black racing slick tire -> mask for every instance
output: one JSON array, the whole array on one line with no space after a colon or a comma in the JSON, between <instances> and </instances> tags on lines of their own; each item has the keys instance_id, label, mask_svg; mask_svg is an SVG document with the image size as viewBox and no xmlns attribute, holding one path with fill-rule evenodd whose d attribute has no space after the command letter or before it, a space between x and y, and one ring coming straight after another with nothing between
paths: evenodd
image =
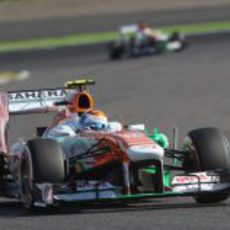
<instances>
[{"instance_id":1,"label":"black racing slick tire","mask_svg":"<svg viewBox=\"0 0 230 230\"><path fill-rule=\"evenodd\" d=\"M193 165L200 168L198 169L204 171L213 170L219 170L217 169L223 170L230 171L230 148L229 143L227 139L218 129L214 128L202 128L204 129L199 129L191 131L188 134L196 151L195 152L197 155L198 160L197 165Z\"/></svg>"},{"instance_id":2,"label":"black racing slick tire","mask_svg":"<svg viewBox=\"0 0 230 230\"><path fill-rule=\"evenodd\" d=\"M124 48L123 45L119 44L116 44L116 42L112 42L110 43L109 44L109 56L110 60L116 60L121 59L122 56L124 52Z\"/></svg>"},{"instance_id":3,"label":"black racing slick tire","mask_svg":"<svg viewBox=\"0 0 230 230\"><path fill-rule=\"evenodd\" d=\"M189 132L188 135L191 141L193 150L190 154L194 155L190 158L193 159L190 163L191 171L210 171L217 170L230 172L230 148L229 143L227 139L224 134L215 128L204 128L200 129L197 129ZM217 203L225 200L229 197L229 193L224 194L222 193L215 194L211 193L212 194L204 194L194 197L197 203Z\"/></svg>"},{"instance_id":4,"label":"black racing slick tire","mask_svg":"<svg viewBox=\"0 0 230 230\"><path fill-rule=\"evenodd\" d=\"M30 150L31 156L32 165L33 173L33 178L34 182L41 183L41 182L58 183L63 181L65 176L65 172L64 155L62 149L58 143L54 140L50 139L42 139L38 138L38 139L29 140L27 143Z\"/></svg>"}]
</instances>

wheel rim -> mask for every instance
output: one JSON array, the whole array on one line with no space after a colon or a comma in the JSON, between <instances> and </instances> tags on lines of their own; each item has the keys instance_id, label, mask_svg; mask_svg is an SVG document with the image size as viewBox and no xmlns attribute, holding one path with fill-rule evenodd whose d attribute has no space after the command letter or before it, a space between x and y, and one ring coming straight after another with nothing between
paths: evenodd
<instances>
[{"instance_id":1,"label":"wheel rim","mask_svg":"<svg viewBox=\"0 0 230 230\"><path fill-rule=\"evenodd\" d=\"M28 209L33 205L34 198L33 197L33 178L32 167L32 163L31 159L30 154L23 154L22 160L21 163L21 171L20 175L21 185L21 200L23 204L24 207Z\"/></svg>"}]
</instances>

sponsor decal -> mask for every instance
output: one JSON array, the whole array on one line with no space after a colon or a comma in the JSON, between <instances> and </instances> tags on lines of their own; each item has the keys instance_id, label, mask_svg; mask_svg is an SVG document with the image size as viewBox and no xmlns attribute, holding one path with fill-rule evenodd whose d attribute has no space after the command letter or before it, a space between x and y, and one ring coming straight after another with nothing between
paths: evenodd
<instances>
[{"instance_id":1,"label":"sponsor decal","mask_svg":"<svg viewBox=\"0 0 230 230\"><path fill-rule=\"evenodd\" d=\"M61 98L65 97L67 94L67 90L63 89L52 89L48 90L37 90L29 91L13 92L8 94L8 98L10 102L24 100L36 99L55 98L53 99Z\"/></svg>"},{"instance_id":2,"label":"sponsor decal","mask_svg":"<svg viewBox=\"0 0 230 230\"><path fill-rule=\"evenodd\" d=\"M173 181L172 182L172 188L174 192L192 193L203 192L212 192L224 190L224 189L229 188L229 183L227 182L221 182L220 180L220 176L216 175L218 174L213 174L211 175L207 172L201 172L199 173L194 173L189 175L179 176L174 177Z\"/></svg>"},{"instance_id":3,"label":"sponsor decal","mask_svg":"<svg viewBox=\"0 0 230 230\"><path fill-rule=\"evenodd\" d=\"M177 176L173 179L172 184L174 185L181 184L198 183L198 182L205 183L219 182L220 180L219 176L213 175L211 176L206 173L197 173L197 174L181 176Z\"/></svg>"}]
</instances>

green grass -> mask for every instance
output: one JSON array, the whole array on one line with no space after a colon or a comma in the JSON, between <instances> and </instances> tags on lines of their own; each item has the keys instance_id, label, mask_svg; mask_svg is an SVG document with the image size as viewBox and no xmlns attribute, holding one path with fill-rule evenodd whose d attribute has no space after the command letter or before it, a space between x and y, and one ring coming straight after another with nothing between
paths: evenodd
<instances>
[{"instance_id":1,"label":"green grass","mask_svg":"<svg viewBox=\"0 0 230 230\"><path fill-rule=\"evenodd\" d=\"M162 27L163 30L167 32L171 32L175 30L178 30L186 34L199 33L205 33L219 31L230 31L230 21L226 21L224 22L220 22L204 23L194 24L182 25L178 25L167 27Z\"/></svg>"},{"instance_id":2,"label":"green grass","mask_svg":"<svg viewBox=\"0 0 230 230\"><path fill-rule=\"evenodd\" d=\"M108 32L94 33L78 34L68 35L70 36L54 37L42 38L22 40L12 41L0 41L0 53L18 51L22 50L41 49L48 49L56 47L76 45L90 44L94 43L103 42L109 41L117 37L117 31L110 31ZM207 23L197 24L179 25L156 28L167 32L171 32L177 30L185 34L200 33L212 32L219 31L230 31L230 21L225 22L219 22Z\"/></svg>"},{"instance_id":3,"label":"green grass","mask_svg":"<svg viewBox=\"0 0 230 230\"><path fill-rule=\"evenodd\" d=\"M75 34L67 36L57 37L40 38L36 39L19 40L15 41L4 41L0 42L0 52L8 52L18 50L26 50L35 49L46 48L48 49L56 47L65 46L77 45L94 43L111 40L111 39L115 38L116 34L115 32L103 32L105 33L101 33L79 34Z\"/></svg>"}]
</instances>

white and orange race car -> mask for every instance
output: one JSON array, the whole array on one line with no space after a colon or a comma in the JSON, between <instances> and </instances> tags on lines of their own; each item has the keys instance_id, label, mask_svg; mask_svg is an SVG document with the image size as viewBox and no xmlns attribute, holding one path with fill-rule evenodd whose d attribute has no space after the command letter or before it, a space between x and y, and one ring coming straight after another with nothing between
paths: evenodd
<instances>
[{"instance_id":1,"label":"white and orange race car","mask_svg":"<svg viewBox=\"0 0 230 230\"><path fill-rule=\"evenodd\" d=\"M18 198L26 208L56 206L66 203L82 203L117 202L137 202L144 199L159 197L192 196L199 203L216 203L226 200L230 193L230 152L229 143L225 135L216 128L203 128L190 131L185 139L181 149L177 149L177 135L176 128L173 137L173 146L167 146L164 141L166 137L156 133L148 135L141 125L133 125L124 127L120 130L83 130L73 135L64 134L59 138L46 138L40 128L37 137L27 140L21 140L11 146L7 146L6 133L10 116L28 113L40 113L54 110L54 108L66 106L65 100L67 91L75 89L76 96L75 104L78 108L80 113L92 105L85 95L90 95L85 87L94 81L83 80L70 82L63 88L20 91L0 93L0 125L1 130L0 143L0 186L2 196ZM170 173L175 170L178 174L171 178Z\"/></svg>"}]
</instances>

